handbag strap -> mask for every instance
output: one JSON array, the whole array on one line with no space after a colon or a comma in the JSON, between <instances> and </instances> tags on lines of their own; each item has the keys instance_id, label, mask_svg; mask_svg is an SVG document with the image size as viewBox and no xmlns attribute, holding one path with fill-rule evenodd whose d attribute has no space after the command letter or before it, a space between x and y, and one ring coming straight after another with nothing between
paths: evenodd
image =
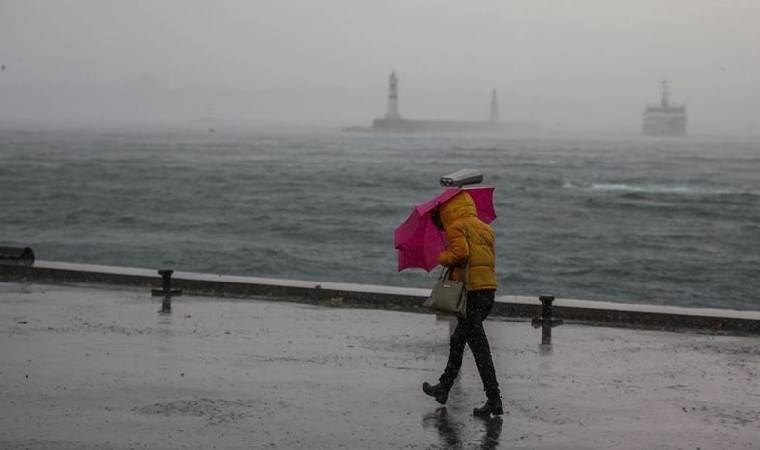
<instances>
[{"instance_id":1,"label":"handbag strap","mask_svg":"<svg viewBox=\"0 0 760 450\"><path fill-rule=\"evenodd\" d=\"M469 239L469 234L465 225L464 230L465 239L468 247L468 252L467 261L464 270L464 274L463 278L464 284L464 288L467 289L468 283L468 275L470 264L470 260L472 255L471 246Z\"/></svg>"},{"instance_id":2,"label":"handbag strap","mask_svg":"<svg viewBox=\"0 0 760 450\"><path fill-rule=\"evenodd\" d=\"M468 275L470 264L470 258L472 253L470 247L470 243L468 237L469 235L466 228L464 228L464 233L465 237L468 247L468 254L467 261L464 268L464 275L463 280L465 288L467 287L467 283ZM448 279L452 269L448 267L444 267L438 280L444 280Z\"/></svg>"}]
</instances>

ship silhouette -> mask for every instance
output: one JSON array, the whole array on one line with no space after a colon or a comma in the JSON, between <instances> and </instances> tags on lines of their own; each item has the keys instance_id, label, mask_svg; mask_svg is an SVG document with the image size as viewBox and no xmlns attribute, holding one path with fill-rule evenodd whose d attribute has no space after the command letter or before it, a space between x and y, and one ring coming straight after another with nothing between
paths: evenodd
<instances>
[{"instance_id":1,"label":"ship silhouette","mask_svg":"<svg viewBox=\"0 0 760 450\"><path fill-rule=\"evenodd\" d=\"M670 95L669 84L667 80L661 81L661 96L660 103L647 105L643 115L642 130L642 134L650 136L686 136L687 117L685 105L675 105L670 102Z\"/></svg>"}]
</instances>

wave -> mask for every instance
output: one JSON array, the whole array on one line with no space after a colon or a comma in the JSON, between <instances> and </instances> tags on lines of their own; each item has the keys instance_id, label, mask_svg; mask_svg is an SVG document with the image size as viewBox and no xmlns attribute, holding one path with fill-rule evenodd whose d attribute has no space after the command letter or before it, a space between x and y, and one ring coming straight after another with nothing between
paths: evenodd
<instances>
[{"instance_id":1,"label":"wave","mask_svg":"<svg viewBox=\"0 0 760 450\"><path fill-rule=\"evenodd\" d=\"M716 188L681 185L664 185L660 184L638 185L634 185L622 183L593 183L589 185L577 185L570 182L565 182L562 188L569 189L588 190L592 191L630 193L690 195L743 195L760 196L760 191L747 191L732 189Z\"/></svg>"}]
</instances>

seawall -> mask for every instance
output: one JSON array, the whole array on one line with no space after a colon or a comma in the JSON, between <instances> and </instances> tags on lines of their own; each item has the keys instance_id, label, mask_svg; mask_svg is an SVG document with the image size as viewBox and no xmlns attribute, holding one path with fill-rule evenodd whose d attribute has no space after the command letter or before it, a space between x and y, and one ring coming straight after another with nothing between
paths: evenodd
<instances>
[{"instance_id":1,"label":"seawall","mask_svg":"<svg viewBox=\"0 0 760 450\"><path fill-rule=\"evenodd\" d=\"M177 271L172 278L172 287L181 289L188 295L247 298L262 297L291 302L318 304L336 307L350 307L384 309L430 313L422 304L429 294L429 289L423 289L361 284L305 281L198 273ZM568 322L617 327L676 331L683 330L711 333L746 335L760 335L760 311L741 311L725 309L690 308L566 299L559 298L554 302L553 315ZM0 281L59 284L64 283L92 283L149 288L161 286L161 280L156 271L151 269L108 266L48 261L38 261L32 266L0 265ZM520 320L532 318L541 315L541 306L537 297L499 295L491 315L496 318Z\"/></svg>"}]
</instances>

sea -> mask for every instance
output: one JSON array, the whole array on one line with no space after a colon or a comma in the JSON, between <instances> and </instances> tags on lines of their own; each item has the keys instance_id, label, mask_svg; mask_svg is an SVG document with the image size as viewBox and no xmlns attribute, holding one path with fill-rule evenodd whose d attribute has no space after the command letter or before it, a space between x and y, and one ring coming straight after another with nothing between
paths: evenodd
<instances>
[{"instance_id":1,"label":"sea","mask_svg":"<svg viewBox=\"0 0 760 450\"><path fill-rule=\"evenodd\" d=\"M184 129L108 130L78 129L40 130L0 129L0 245L32 246L37 259L306 280L430 287L439 273L417 269L398 272L392 230L406 218L413 206L440 193L439 176L465 167L482 170L487 184L495 187L498 293L668 305L760 310L760 141L717 137L662 139L628 136L533 135L529 136L428 135L352 133L326 128L191 129Z\"/></svg>"}]
</instances>

